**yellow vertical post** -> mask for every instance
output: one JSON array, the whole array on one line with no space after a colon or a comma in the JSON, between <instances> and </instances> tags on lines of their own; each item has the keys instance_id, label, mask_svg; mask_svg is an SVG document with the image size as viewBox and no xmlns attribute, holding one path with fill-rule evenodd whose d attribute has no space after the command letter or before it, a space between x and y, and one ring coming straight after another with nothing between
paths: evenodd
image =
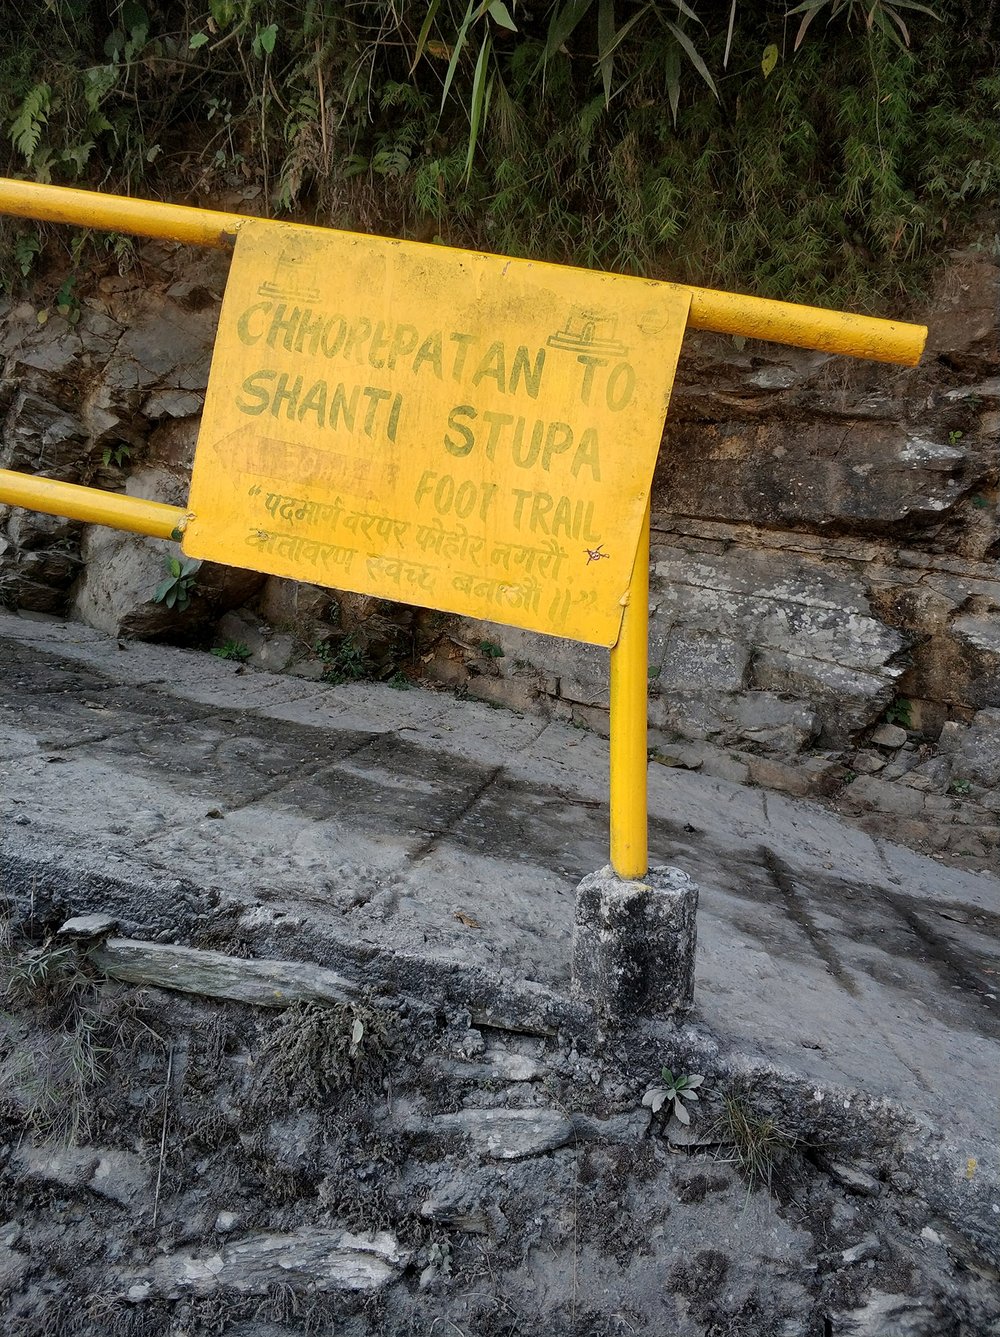
<instances>
[{"instance_id":1,"label":"yellow vertical post","mask_svg":"<svg viewBox=\"0 0 1000 1337\"><path fill-rule=\"evenodd\" d=\"M650 503L648 497L619 638L610 653L610 848L612 868L622 879L640 879L648 872L647 791L647 717Z\"/></svg>"}]
</instances>

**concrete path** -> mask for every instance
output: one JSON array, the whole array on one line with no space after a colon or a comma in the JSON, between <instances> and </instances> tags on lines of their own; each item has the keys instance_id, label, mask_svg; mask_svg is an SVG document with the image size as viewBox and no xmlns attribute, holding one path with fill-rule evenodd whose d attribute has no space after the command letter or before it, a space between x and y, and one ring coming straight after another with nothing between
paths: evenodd
<instances>
[{"instance_id":1,"label":"concrete path","mask_svg":"<svg viewBox=\"0 0 1000 1337\"><path fill-rule=\"evenodd\" d=\"M540 1008L568 992L574 889L579 878L607 862L607 743L591 734L431 692L367 684L333 687L243 669L207 654L111 640L78 624L0 614L0 888L24 895L32 882L62 896L68 909L115 907L132 935L316 962L426 991L430 979L445 999ZM877 841L817 805L653 765L649 778L653 862L677 864L701 884L696 1017L726 1048L770 1061L818 1087L891 1099L941 1141L944 1174L996 1185L1000 1092L1000 879L951 869L899 846Z\"/></svg>"}]
</instances>

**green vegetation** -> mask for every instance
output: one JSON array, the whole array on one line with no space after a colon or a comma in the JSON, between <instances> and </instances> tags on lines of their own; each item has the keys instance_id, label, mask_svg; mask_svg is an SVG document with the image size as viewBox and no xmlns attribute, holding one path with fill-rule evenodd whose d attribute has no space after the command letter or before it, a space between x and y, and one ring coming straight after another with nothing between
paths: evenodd
<instances>
[{"instance_id":1,"label":"green vegetation","mask_svg":"<svg viewBox=\"0 0 1000 1337\"><path fill-rule=\"evenodd\" d=\"M656 0L615 7L611 0L550 0L527 11L514 0L402 0L394 5L328 0L184 0L171 4L50 0L11 11L0 67L0 117L6 130L7 174L301 217L323 222L823 303L902 308L923 281L931 248L961 236L994 246L979 214L1000 187L999 15L950 0L810 0L798 5L727 0ZM83 271L84 258L110 242L25 223L4 223L2 279L10 286L44 262ZM132 246L119 237L109 251L121 268L131 263Z\"/></svg>"},{"instance_id":2,"label":"green vegetation","mask_svg":"<svg viewBox=\"0 0 1000 1337\"><path fill-rule=\"evenodd\" d=\"M908 730L913 728L912 713L912 703L907 698L899 697L894 700L887 709L885 715L886 721Z\"/></svg>"},{"instance_id":3,"label":"green vegetation","mask_svg":"<svg viewBox=\"0 0 1000 1337\"><path fill-rule=\"evenodd\" d=\"M323 664L322 680L333 685L369 680L373 677L374 666L364 646L353 635L348 634L336 645L330 642L319 642L315 647L315 652Z\"/></svg>"},{"instance_id":4,"label":"green vegetation","mask_svg":"<svg viewBox=\"0 0 1000 1337\"><path fill-rule=\"evenodd\" d=\"M133 448L127 443L117 443L117 444L105 446L102 451L102 461L105 466L109 466L113 463L117 467L122 467L130 461Z\"/></svg>"},{"instance_id":5,"label":"green vegetation","mask_svg":"<svg viewBox=\"0 0 1000 1337\"><path fill-rule=\"evenodd\" d=\"M684 1101L696 1102L700 1099L696 1089L704 1083L704 1076L699 1074L691 1075L674 1075L670 1068L664 1066L661 1070L661 1085L651 1086L645 1093L642 1100L643 1106L650 1108L653 1114L659 1113L665 1105L669 1107L673 1114L684 1125L690 1124L690 1115L685 1106Z\"/></svg>"},{"instance_id":6,"label":"green vegetation","mask_svg":"<svg viewBox=\"0 0 1000 1337\"><path fill-rule=\"evenodd\" d=\"M722 1111L717 1121L716 1134L730 1150L730 1159L737 1167L747 1183L748 1193L757 1187L771 1188L774 1168L781 1157L795 1147L795 1139L783 1131L773 1116L759 1113L746 1092L735 1090L725 1096Z\"/></svg>"},{"instance_id":7,"label":"green vegetation","mask_svg":"<svg viewBox=\"0 0 1000 1337\"><path fill-rule=\"evenodd\" d=\"M164 603L168 609L175 609L179 612L184 612L188 607L194 592L195 578L201 565L201 561L183 557L169 557L165 560L166 576L157 586L152 596L153 602Z\"/></svg>"},{"instance_id":8,"label":"green vegetation","mask_svg":"<svg viewBox=\"0 0 1000 1337\"><path fill-rule=\"evenodd\" d=\"M251 657L252 651L246 643L232 639L228 639L220 646L215 647L210 650L211 654L222 659L244 663Z\"/></svg>"}]
</instances>

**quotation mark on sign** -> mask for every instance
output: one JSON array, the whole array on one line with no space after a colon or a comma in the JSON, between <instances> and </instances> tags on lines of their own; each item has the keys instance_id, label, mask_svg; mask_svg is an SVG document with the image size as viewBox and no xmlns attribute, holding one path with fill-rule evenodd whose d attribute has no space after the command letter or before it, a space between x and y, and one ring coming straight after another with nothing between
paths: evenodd
<instances>
[{"instance_id":1,"label":"quotation mark on sign","mask_svg":"<svg viewBox=\"0 0 1000 1337\"><path fill-rule=\"evenodd\" d=\"M262 489L259 485L254 485L249 490L248 495L253 496L257 495L261 493Z\"/></svg>"}]
</instances>

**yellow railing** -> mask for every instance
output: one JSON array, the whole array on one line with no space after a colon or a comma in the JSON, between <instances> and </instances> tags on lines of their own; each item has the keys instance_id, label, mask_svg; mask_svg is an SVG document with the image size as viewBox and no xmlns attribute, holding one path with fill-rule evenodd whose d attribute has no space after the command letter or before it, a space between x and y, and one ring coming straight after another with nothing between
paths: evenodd
<instances>
[{"instance_id":1,"label":"yellow railing","mask_svg":"<svg viewBox=\"0 0 1000 1337\"><path fill-rule=\"evenodd\" d=\"M928 334L926 327L678 284L691 294L689 327L903 365L917 365ZM245 218L240 215L0 178L0 213L173 240L211 248L230 248Z\"/></svg>"},{"instance_id":2,"label":"yellow railing","mask_svg":"<svg viewBox=\"0 0 1000 1337\"><path fill-rule=\"evenodd\" d=\"M619 639L611 652L611 734L610 753L611 861L622 878L642 878L648 870L647 821L647 714L649 513L647 506ZM927 335L926 327L687 286L690 297L689 327L903 365L918 363ZM239 215L0 178L0 213L174 240L207 247L230 248L245 219ZM164 538L182 530L189 516L184 509L46 479L0 470L0 502Z\"/></svg>"},{"instance_id":3,"label":"yellow railing","mask_svg":"<svg viewBox=\"0 0 1000 1337\"><path fill-rule=\"evenodd\" d=\"M184 528L189 515L184 509L158 502L37 476L0 469L0 502L45 513L164 539L176 537Z\"/></svg>"}]
</instances>

